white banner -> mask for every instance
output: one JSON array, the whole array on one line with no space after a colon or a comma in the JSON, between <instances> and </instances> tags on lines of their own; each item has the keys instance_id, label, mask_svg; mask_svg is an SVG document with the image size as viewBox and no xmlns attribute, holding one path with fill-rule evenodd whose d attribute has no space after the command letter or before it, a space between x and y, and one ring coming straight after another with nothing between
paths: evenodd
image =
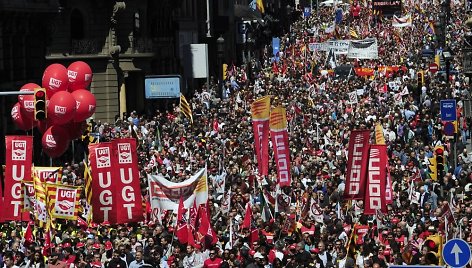
<instances>
[{"instance_id":1,"label":"white banner","mask_svg":"<svg viewBox=\"0 0 472 268\"><path fill-rule=\"evenodd\" d=\"M408 27L412 26L412 20L411 15L407 15L403 17L398 17L395 15L394 14L392 21L392 26L395 27L400 27L398 28L404 27Z\"/></svg>"},{"instance_id":2,"label":"white banner","mask_svg":"<svg viewBox=\"0 0 472 268\"><path fill-rule=\"evenodd\" d=\"M197 207L202 204L206 204L208 198L208 194L207 171L205 167L195 174L189 179L183 182L177 183L172 182L159 175L148 175L149 188L150 202L152 210L158 209L159 211L166 210L172 210L177 213L180 196L184 201L184 205L187 209L192 206L195 199Z\"/></svg>"},{"instance_id":3,"label":"white banner","mask_svg":"<svg viewBox=\"0 0 472 268\"><path fill-rule=\"evenodd\" d=\"M310 51L316 51L316 50L328 52L333 49L334 54L347 54L348 52L349 45L351 41L352 40L333 40L331 41L327 41L323 43L309 43L309 47Z\"/></svg>"},{"instance_id":4,"label":"white banner","mask_svg":"<svg viewBox=\"0 0 472 268\"><path fill-rule=\"evenodd\" d=\"M356 41L351 41L349 47L347 55L348 58L365 59L378 59L378 46L377 39L373 38L375 39L367 39Z\"/></svg>"},{"instance_id":5,"label":"white banner","mask_svg":"<svg viewBox=\"0 0 472 268\"><path fill-rule=\"evenodd\" d=\"M357 91L353 91L349 93L348 92L349 102L350 104L354 104L358 103Z\"/></svg>"}]
</instances>

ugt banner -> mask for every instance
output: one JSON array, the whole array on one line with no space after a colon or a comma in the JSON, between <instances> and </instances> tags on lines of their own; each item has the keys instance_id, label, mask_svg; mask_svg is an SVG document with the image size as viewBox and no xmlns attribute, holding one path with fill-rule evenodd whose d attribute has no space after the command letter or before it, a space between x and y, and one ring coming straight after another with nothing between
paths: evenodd
<instances>
[{"instance_id":1,"label":"ugt banner","mask_svg":"<svg viewBox=\"0 0 472 268\"><path fill-rule=\"evenodd\" d=\"M270 125L271 137L274 150L274 154L277 170L277 180L280 186L280 187L287 186L291 186L290 161L290 156L289 141L287 127L286 110L282 106L278 106L271 111L270 118Z\"/></svg>"},{"instance_id":2,"label":"ugt banner","mask_svg":"<svg viewBox=\"0 0 472 268\"><path fill-rule=\"evenodd\" d=\"M46 188L48 203L48 211L50 212L51 218L73 220L77 220L79 208L80 204L79 204L81 192L82 188L78 187L53 184L46 184Z\"/></svg>"},{"instance_id":3,"label":"ugt banner","mask_svg":"<svg viewBox=\"0 0 472 268\"><path fill-rule=\"evenodd\" d=\"M255 152L258 165L258 170L260 175L264 176L268 176L268 167L269 157L268 153L269 145L269 127L270 105L270 96L264 96L254 101L251 105L252 120L253 126L254 138Z\"/></svg>"},{"instance_id":4,"label":"ugt banner","mask_svg":"<svg viewBox=\"0 0 472 268\"><path fill-rule=\"evenodd\" d=\"M344 194L344 198L350 200L355 200L364 199L364 193L366 177L368 156L370 131L368 130L352 130L351 133L348 148L348 159L347 168L345 189Z\"/></svg>"},{"instance_id":5,"label":"ugt banner","mask_svg":"<svg viewBox=\"0 0 472 268\"><path fill-rule=\"evenodd\" d=\"M27 212L22 213L21 203L22 205L22 181L28 182L32 182L32 155L33 141L31 136L5 136L6 146L6 159L4 185L4 205L1 209L3 212L1 221L29 221L29 213Z\"/></svg>"},{"instance_id":6,"label":"ugt banner","mask_svg":"<svg viewBox=\"0 0 472 268\"><path fill-rule=\"evenodd\" d=\"M116 196L115 192L116 186L116 182L111 178L117 178L116 168L112 167L112 163L117 163L112 159L115 157L112 153L113 150L111 142L106 142L102 143L89 145L89 159L92 172L92 193L93 221L97 223L108 221L112 224L116 224L117 222Z\"/></svg>"},{"instance_id":7,"label":"ugt banner","mask_svg":"<svg viewBox=\"0 0 472 268\"><path fill-rule=\"evenodd\" d=\"M364 214L369 215L374 215L378 211L385 213L387 212L386 200L385 200L387 168L387 156L386 145L370 145L368 167L367 181L365 198L364 203Z\"/></svg>"},{"instance_id":8,"label":"ugt banner","mask_svg":"<svg viewBox=\"0 0 472 268\"><path fill-rule=\"evenodd\" d=\"M184 207L189 208L192 206L195 201L197 207L207 202L208 198L208 193L207 172L206 168L203 168L187 180L179 183L176 183L169 181L163 177L158 175L148 175L149 192L151 207L154 215L156 210L162 211L163 210L172 210L177 213L180 197L182 197L184 203Z\"/></svg>"},{"instance_id":9,"label":"ugt banner","mask_svg":"<svg viewBox=\"0 0 472 268\"><path fill-rule=\"evenodd\" d=\"M117 222L121 223L138 222L144 220L142 205L142 199L140 186L138 164L136 140L133 138L128 138L124 139L117 139L112 142L114 154L117 154L117 163L112 166L119 170L119 175L115 181L115 189L117 189L114 194L116 195L116 209L121 212L117 214Z\"/></svg>"}]
</instances>

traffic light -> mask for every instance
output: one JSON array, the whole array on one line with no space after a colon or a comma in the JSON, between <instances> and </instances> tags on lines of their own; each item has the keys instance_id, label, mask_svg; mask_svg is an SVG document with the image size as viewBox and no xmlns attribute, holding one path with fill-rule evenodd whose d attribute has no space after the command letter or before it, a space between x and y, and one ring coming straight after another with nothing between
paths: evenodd
<instances>
[{"instance_id":1,"label":"traffic light","mask_svg":"<svg viewBox=\"0 0 472 268\"><path fill-rule=\"evenodd\" d=\"M429 176L432 181L437 181L437 167L436 158L434 157L430 158L428 158L428 162L429 162L428 166Z\"/></svg>"},{"instance_id":2,"label":"traffic light","mask_svg":"<svg viewBox=\"0 0 472 268\"><path fill-rule=\"evenodd\" d=\"M422 71L418 71L420 72L417 72L417 80L418 88L421 88L423 86L424 82L424 76Z\"/></svg>"},{"instance_id":3,"label":"traffic light","mask_svg":"<svg viewBox=\"0 0 472 268\"><path fill-rule=\"evenodd\" d=\"M423 244L424 245L422 246L427 248L427 252L424 257L425 257L426 264L431 265L441 265L443 264L441 255L443 246L443 240L442 236L437 234L432 234L434 235L429 235L426 239Z\"/></svg>"},{"instance_id":4,"label":"traffic light","mask_svg":"<svg viewBox=\"0 0 472 268\"><path fill-rule=\"evenodd\" d=\"M445 164L444 151L444 147L442 146L436 146L434 149L434 153L436 160L436 165L438 174L443 171L444 171Z\"/></svg>"},{"instance_id":5,"label":"traffic light","mask_svg":"<svg viewBox=\"0 0 472 268\"><path fill-rule=\"evenodd\" d=\"M46 96L46 89L42 88L36 88L34 94L34 119L37 120L45 120L47 117Z\"/></svg>"}]
</instances>

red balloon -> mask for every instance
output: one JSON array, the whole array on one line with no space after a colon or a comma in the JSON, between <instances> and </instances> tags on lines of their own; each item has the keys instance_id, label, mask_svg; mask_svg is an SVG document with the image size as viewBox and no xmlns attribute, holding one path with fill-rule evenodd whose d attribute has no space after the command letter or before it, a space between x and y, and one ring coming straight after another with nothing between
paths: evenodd
<instances>
[{"instance_id":1,"label":"red balloon","mask_svg":"<svg viewBox=\"0 0 472 268\"><path fill-rule=\"evenodd\" d=\"M75 114L76 108L76 102L72 94L66 91L59 91L51 97L47 106L47 115L48 117L54 125L62 125L66 124L73 119Z\"/></svg>"},{"instance_id":2,"label":"red balloon","mask_svg":"<svg viewBox=\"0 0 472 268\"><path fill-rule=\"evenodd\" d=\"M76 112L73 120L76 122L84 121L92 115L94 114L96 107L96 101L95 96L89 91L84 89L80 89L71 93L74 98L76 102Z\"/></svg>"},{"instance_id":3,"label":"red balloon","mask_svg":"<svg viewBox=\"0 0 472 268\"><path fill-rule=\"evenodd\" d=\"M59 64L50 64L45 70L43 74L42 81L42 86L47 89L48 98L50 98L56 93L62 91L66 91L68 88L68 80L67 69L63 65Z\"/></svg>"},{"instance_id":4,"label":"red balloon","mask_svg":"<svg viewBox=\"0 0 472 268\"><path fill-rule=\"evenodd\" d=\"M68 136L68 132L65 128L61 126L53 125L46 130L42 137L42 147L44 152L49 156L55 158L60 156L67 150L69 142Z\"/></svg>"},{"instance_id":5,"label":"red balloon","mask_svg":"<svg viewBox=\"0 0 472 268\"><path fill-rule=\"evenodd\" d=\"M82 61L76 61L69 65L70 66L66 69L68 70L69 91L72 92L78 89L83 89L88 87L92 81L92 76L93 74L91 69L89 65L86 63Z\"/></svg>"},{"instance_id":6,"label":"red balloon","mask_svg":"<svg viewBox=\"0 0 472 268\"><path fill-rule=\"evenodd\" d=\"M20 107L22 114L31 119L35 118L34 117L34 95L25 95L24 94L23 99L20 103Z\"/></svg>"},{"instance_id":7,"label":"red balloon","mask_svg":"<svg viewBox=\"0 0 472 268\"><path fill-rule=\"evenodd\" d=\"M86 121L82 121L80 122L69 122L65 127L68 131L70 140L74 140L80 138L84 132L87 126L87 125Z\"/></svg>"},{"instance_id":8,"label":"red balloon","mask_svg":"<svg viewBox=\"0 0 472 268\"><path fill-rule=\"evenodd\" d=\"M34 83L27 83L21 87L20 91L33 91L37 88L40 88L40 86ZM18 102L22 102L24 96L31 96L29 95L18 95Z\"/></svg>"},{"instance_id":9,"label":"red balloon","mask_svg":"<svg viewBox=\"0 0 472 268\"><path fill-rule=\"evenodd\" d=\"M15 124L19 129L24 130L29 130L36 126L36 121L35 121L28 117L24 115L21 111L20 104L16 103L12 108L11 112L11 116Z\"/></svg>"}]
</instances>

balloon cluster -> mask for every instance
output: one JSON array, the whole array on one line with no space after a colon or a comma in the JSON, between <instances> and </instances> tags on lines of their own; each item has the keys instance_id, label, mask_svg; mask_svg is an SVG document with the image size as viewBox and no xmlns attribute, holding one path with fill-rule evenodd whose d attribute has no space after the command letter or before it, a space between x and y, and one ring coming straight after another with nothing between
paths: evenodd
<instances>
[{"instance_id":1,"label":"balloon cluster","mask_svg":"<svg viewBox=\"0 0 472 268\"><path fill-rule=\"evenodd\" d=\"M59 157L67 150L70 141L80 137L86 125L85 120L94 114L96 106L96 100L94 95L87 89L92 81L92 71L90 67L87 63L80 61L71 63L67 69L62 64L51 64L44 71L42 79L42 87L46 89L47 101L47 120L39 121L34 121L34 95L18 95L18 101L13 107L11 111L11 115L15 124L19 129L28 130L37 127L42 134L42 147L44 152L51 157ZM20 91L33 91L41 86L34 83L28 83L21 87Z\"/></svg>"}]
</instances>

